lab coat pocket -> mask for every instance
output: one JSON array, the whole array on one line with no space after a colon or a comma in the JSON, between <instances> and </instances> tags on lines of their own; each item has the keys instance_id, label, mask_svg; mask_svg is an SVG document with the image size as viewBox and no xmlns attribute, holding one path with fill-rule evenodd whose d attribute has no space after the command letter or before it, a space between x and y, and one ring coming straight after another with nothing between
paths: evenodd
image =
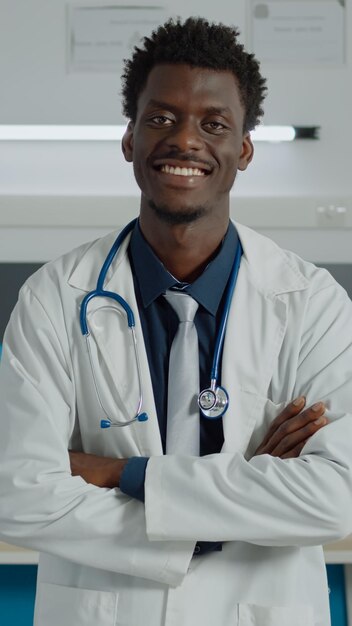
<instances>
[{"instance_id":1,"label":"lab coat pocket","mask_svg":"<svg viewBox=\"0 0 352 626\"><path fill-rule=\"evenodd\" d=\"M238 626L314 626L314 619L312 606L303 605L288 607L278 607L276 606L268 607L257 605L248 605L240 604L238 607Z\"/></svg>"},{"instance_id":2,"label":"lab coat pocket","mask_svg":"<svg viewBox=\"0 0 352 626\"><path fill-rule=\"evenodd\" d=\"M40 583L38 589L36 605L34 626L98 626L115 626L117 615L118 593L68 587L59 585L44 583Z\"/></svg>"}]
</instances>

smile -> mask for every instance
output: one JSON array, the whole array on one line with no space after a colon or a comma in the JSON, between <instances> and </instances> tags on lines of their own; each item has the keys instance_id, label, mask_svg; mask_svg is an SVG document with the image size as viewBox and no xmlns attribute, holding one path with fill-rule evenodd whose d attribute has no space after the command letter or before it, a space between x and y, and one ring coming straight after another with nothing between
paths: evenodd
<instances>
[{"instance_id":1,"label":"smile","mask_svg":"<svg viewBox=\"0 0 352 626\"><path fill-rule=\"evenodd\" d=\"M205 176L205 172L197 168L175 167L165 164L160 167L160 171L164 173L179 176L189 177L196 176Z\"/></svg>"}]
</instances>

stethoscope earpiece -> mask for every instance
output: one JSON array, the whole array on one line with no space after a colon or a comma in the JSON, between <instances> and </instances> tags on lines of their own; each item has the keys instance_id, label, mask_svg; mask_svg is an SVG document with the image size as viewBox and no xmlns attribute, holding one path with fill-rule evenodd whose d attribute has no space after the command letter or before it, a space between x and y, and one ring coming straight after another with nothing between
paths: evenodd
<instances>
[{"instance_id":1,"label":"stethoscope earpiece","mask_svg":"<svg viewBox=\"0 0 352 626\"><path fill-rule=\"evenodd\" d=\"M126 422L117 421L117 420L114 421L110 419L102 419L100 422L100 428L102 429L106 429L112 427L123 427L127 425L129 425L136 421L140 422L144 422L149 420L148 416L146 412L141 412L143 413L138 414L132 419Z\"/></svg>"},{"instance_id":2,"label":"stethoscope earpiece","mask_svg":"<svg viewBox=\"0 0 352 626\"><path fill-rule=\"evenodd\" d=\"M137 421L139 422L143 422L148 421L148 417L147 413L144 412L140 414L137 417Z\"/></svg>"}]
</instances>

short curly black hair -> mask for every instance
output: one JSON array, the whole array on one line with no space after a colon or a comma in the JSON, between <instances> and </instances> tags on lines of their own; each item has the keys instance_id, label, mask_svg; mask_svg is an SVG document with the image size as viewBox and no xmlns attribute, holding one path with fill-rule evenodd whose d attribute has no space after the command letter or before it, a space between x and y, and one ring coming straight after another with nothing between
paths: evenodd
<instances>
[{"instance_id":1,"label":"short curly black hair","mask_svg":"<svg viewBox=\"0 0 352 626\"><path fill-rule=\"evenodd\" d=\"M164 63L185 64L195 67L232 71L236 79L245 111L244 124L244 132L250 131L258 124L263 113L262 104L266 94L266 80L261 76L258 63L253 54L247 53L237 39L239 32L236 28L214 23L210 23L205 19L198 17L190 17L182 23L180 19L175 20L171 19L153 31L150 37L143 37L143 47L135 47L132 58L124 61L124 72L122 76L122 100L123 112L126 117L134 122L136 120L138 100L141 93L146 84L149 73L155 65Z\"/></svg>"}]
</instances>

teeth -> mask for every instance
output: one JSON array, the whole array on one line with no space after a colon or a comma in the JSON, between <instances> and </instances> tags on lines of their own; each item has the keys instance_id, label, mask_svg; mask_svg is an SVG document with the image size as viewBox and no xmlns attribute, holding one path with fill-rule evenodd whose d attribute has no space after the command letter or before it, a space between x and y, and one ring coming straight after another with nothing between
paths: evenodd
<instances>
[{"instance_id":1,"label":"teeth","mask_svg":"<svg viewBox=\"0 0 352 626\"><path fill-rule=\"evenodd\" d=\"M167 164L161 166L161 171L165 173L171 174L179 176L204 176L205 174L204 172L197 168L176 167L170 166Z\"/></svg>"}]
</instances>

